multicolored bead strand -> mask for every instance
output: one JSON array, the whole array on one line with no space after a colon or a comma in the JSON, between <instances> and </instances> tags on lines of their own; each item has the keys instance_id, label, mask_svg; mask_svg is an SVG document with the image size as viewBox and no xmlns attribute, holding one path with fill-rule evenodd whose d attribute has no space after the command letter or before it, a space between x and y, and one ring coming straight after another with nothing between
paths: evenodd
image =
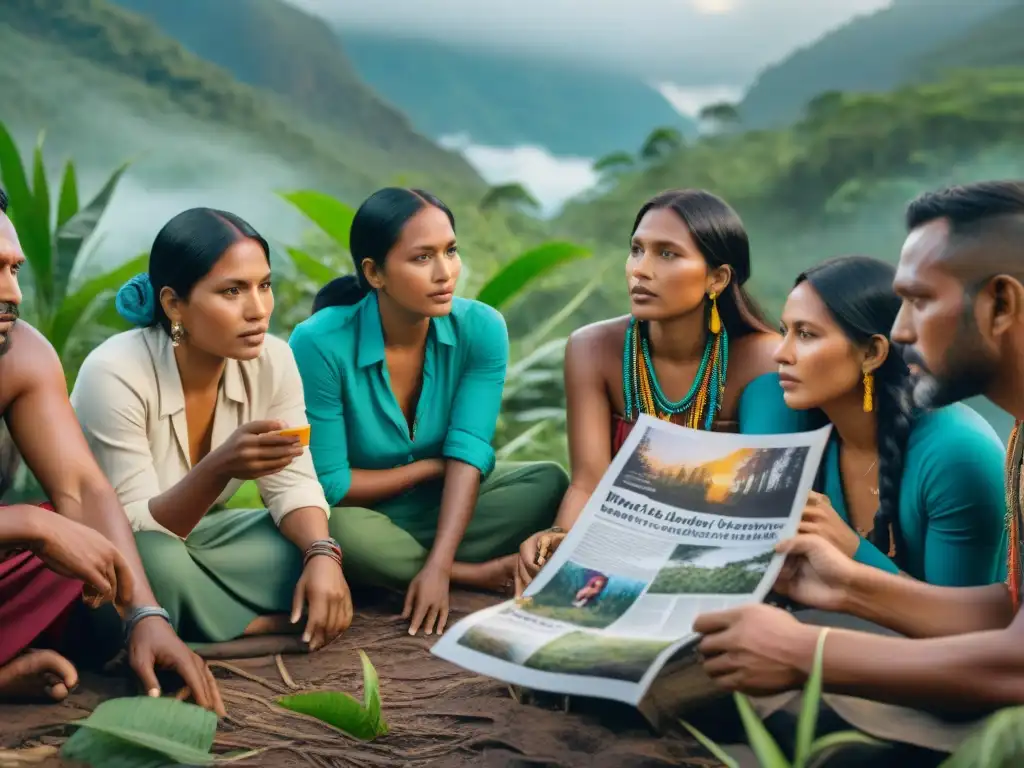
<instances>
[{"instance_id":1,"label":"multicolored bead strand","mask_svg":"<svg viewBox=\"0 0 1024 768\"><path fill-rule=\"evenodd\" d=\"M658 383L649 347L645 324L632 317L625 336L623 352L623 389L626 421L632 421L642 412L670 422L676 416L685 415L684 425L696 429L710 430L720 410L725 388L728 359L728 334L723 328L717 333L709 334L703 357L691 388L681 400L673 402L666 396Z\"/></svg>"}]
</instances>

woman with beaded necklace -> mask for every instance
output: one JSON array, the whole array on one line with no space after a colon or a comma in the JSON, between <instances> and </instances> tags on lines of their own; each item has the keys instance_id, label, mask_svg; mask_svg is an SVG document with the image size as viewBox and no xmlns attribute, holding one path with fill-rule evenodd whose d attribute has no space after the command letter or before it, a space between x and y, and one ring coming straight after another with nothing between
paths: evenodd
<instances>
[{"instance_id":1,"label":"woman with beaded necklace","mask_svg":"<svg viewBox=\"0 0 1024 768\"><path fill-rule=\"evenodd\" d=\"M572 482L561 504L554 527L531 536L522 544L516 578L516 591L520 594L574 523L641 412L700 430L787 433L815 427L814 416L787 409L772 356L781 340L743 286L750 276L749 240L740 218L726 202L704 190L671 190L654 197L641 208L634 223L626 269L631 314L588 325L571 334L565 353L565 382Z\"/></svg>"}]
</instances>

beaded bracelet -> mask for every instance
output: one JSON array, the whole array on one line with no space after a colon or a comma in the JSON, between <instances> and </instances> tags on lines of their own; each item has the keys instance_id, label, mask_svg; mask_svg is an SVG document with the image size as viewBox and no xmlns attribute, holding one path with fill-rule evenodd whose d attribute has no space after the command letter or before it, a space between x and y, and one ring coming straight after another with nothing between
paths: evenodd
<instances>
[{"instance_id":1,"label":"beaded bracelet","mask_svg":"<svg viewBox=\"0 0 1024 768\"><path fill-rule=\"evenodd\" d=\"M339 544L332 538L313 541L305 551L303 561L303 569L307 565L310 559L317 556L328 556L340 566L342 565L342 552Z\"/></svg>"}]
</instances>

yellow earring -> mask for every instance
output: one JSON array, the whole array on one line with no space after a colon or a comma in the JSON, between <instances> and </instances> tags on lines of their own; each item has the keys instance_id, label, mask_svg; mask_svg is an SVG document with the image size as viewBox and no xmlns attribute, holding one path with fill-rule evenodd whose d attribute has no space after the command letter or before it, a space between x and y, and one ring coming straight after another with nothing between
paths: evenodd
<instances>
[{"instance_id":1,"label":"yellow earring","mask_svg":"<svg viewBox=\"0 0 1024 768\"><path fill-rule=\"evenodd\" d=\"M717 293L713 291L708 294L711 301L711 311L710 316L709 329L712 334L718 334L721 330L721 321L717 306Z\"/></svg>"},{"instance_id":2,"label":"yellow earring","mask_svg":"<svg viewBox=\"0 0 1024 768\"><path fill-rule=\"evenodd\" d=\"M864 393L863 400L863 410L865 413L869 413L873 411L874 404L873 399L874 380L872 373L864 373L863 378Z\"/></svg>"}]
</instances>

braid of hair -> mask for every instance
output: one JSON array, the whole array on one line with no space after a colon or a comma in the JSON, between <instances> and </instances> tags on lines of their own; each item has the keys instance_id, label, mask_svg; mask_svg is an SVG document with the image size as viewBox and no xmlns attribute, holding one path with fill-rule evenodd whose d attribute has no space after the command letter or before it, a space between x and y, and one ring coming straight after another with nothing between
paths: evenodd
<instances>
[{"instance_id":1,"label":"braid of hair","mask_svg":"<svg viewBox=\"0 0 1024 768\"><path fill-rule=\"evenodd\" d=\"M890 367L895 361L889 360L879 370L876 405L878 442L879 480L879 506L874 518L874 524L870 539L875 546L899 564L903 552L899 522L899 510L900 492L906 448L917 414L913 406L910 377L903 368L902 361Z\"/></svg>"}]
</instances>

